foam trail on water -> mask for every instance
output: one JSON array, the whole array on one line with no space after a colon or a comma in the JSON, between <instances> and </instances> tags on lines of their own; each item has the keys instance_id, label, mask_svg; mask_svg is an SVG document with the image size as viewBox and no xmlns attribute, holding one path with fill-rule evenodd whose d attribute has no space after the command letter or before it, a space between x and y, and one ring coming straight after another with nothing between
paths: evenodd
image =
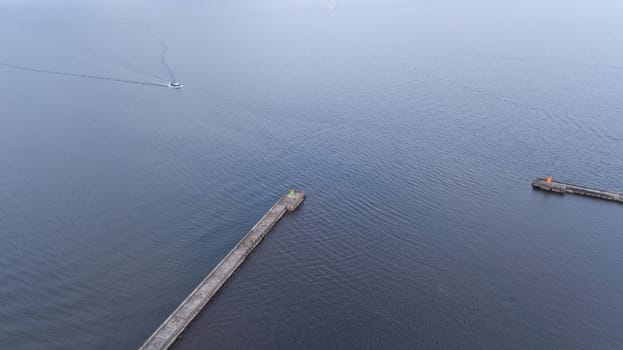
<instances>
[{"instance_id":1,"label":"foam trail on water","mask_svg":"<svg viewBox=\"0 0 623 350\"><path fill-rule=\"evenodd\" d=\"M132 84L151 86L161 86L168 87L168 84L165 82L150 82L133 80L110 77L75 73L55 71L24 66L22 66L4 62L0 62L0 66L26 71L38 73L42 73L70 77L110 81Z\"/></svg>"},{"instance_id":2,"label":"foam trail on water","mask_svg":"<svg viewBox=\"0 0 623 350\"><path fill-rule=\"evenodd\" d=\"M168 47L164 41L157 37L156 39L158 40L162 48L160 59L162 64L165 68L167 72L168 76L171 81L177 81L177 79L175 73L166 60L166 54L168 50Z\"/></svg>"}]
</instances>

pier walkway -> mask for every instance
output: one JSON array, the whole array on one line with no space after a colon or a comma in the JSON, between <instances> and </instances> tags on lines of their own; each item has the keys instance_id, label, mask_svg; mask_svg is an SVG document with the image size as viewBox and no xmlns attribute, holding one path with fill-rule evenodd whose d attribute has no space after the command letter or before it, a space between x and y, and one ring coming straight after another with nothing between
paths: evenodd
<instances>
[{"instance_id":1,"label":"pier walkway","mask_svg":"<svg viewBox=\"0 0 623 350\"><path fill-rule=\"evenodd\" d=\"M283 216L287 212L296 210L304 198L304 192L291 190L282 197L276 203L208 275L173 312L145 342L139 350L159 350L168 349L195 317L242 264L246 258Z\"/></svg>"},{"instance_id":2,"label":"pier walkway","mask_svg":"<svg viewBox=\"0 0 623 350\"><path fill-rule=\"evenodd\" d=\"M538 178L532 182L532 187L541 190L563 194L567 193L586 196L623 203L623 194L621 193L595 189L556 181L552 181L551 176L546 179Z\"/></svg>"}]
</instances>

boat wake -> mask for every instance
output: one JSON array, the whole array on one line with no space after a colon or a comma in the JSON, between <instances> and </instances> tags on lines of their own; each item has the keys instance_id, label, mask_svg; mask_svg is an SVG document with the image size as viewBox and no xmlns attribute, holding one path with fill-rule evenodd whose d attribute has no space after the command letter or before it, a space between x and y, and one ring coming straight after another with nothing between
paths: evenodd
<instances>
[{"instance_id":1,"label":"boat wake","mask_svg":"<svg viewBox=\"0 0 623 350\"><path fill-rule=\"evenodd\" d=\"M36 67L19 65L7 62L0 61L0 66L23 71L68 77L116 82L130 84L148 86L169 87L167 88L179 89L183 87L183 86L177 79L174 71L167 61L166 58L168 47L164 41L155 35L155 37L162 48L160 55L160 60L167 73L169 80L165 80L159 77L142 72L136 72L149 77L157 79L154 81L147 81L127 79L122 78L78 73L58 71ZM136 71L125 66L123 67L126 69Z\"/></svg>"},{"instance_id":2,"label":"boat wake","mask_svg":"<svg viewBox=\"0 0 623 350\"><path fill-rule=\"evenodd\" d=\"M160 55L160 59L162 64L166 70L169 78L171 82L177 82L177 79L175 73L171 67L166 60L166 54L168 50L168 47L164 41L157 37L157 39L159 42L162 48L161 54Z\"/></svg>"},{"instance_id":3,"label":"boat wake","mask_svg":"<svg viewBox=\"0 0 623 350\"><path fill-rule=\"evenodd\" d=\"M120 78L76 73L57 71L44 69L25 66L17 65L5 62L0 62L0 66L2 66L13 69L37 73L41 73L60 76L88 79L100 80L117 82L122 83L149 86L170 87L171 83L167 82L159 82L161 81L153 82L143 81L124 79Z\"/></svg>"}]
</instances>

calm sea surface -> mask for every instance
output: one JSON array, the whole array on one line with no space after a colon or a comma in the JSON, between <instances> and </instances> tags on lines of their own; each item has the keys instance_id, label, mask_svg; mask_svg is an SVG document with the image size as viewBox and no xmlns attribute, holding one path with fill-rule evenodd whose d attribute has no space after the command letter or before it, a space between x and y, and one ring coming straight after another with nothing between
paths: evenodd
<instances>
[{"instance_id":1,"label":"calm sea surface","mask_svg":"<svg viewBox=\"0 0 623 350\"><path fill-rule=\"evenodd\" d=\"M405 1L393 0L71 1L0 0L0 339L0 349L136 349L263 214L291 186L307 192L305 204L282 221L178 342L175 349L234 348L283 349L412 348L623 349L623 205L578 197L550 195L531 190L531 179L549 174L560 180L623 192L623 6L620 2L485 0ZM159 85L178 78L185 85L180 91Z\"/></svg>"}]
</instances>

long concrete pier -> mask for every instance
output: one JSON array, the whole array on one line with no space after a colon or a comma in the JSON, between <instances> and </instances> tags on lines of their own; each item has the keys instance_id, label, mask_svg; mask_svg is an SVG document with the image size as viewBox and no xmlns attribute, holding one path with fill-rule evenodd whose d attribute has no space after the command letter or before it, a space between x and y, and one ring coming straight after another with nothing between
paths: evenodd
<instances>
[{"instance_id":1,"label":"long concrete pier","mask_svg":"<svg viewBox=\"0 0 623 350\"><path fill-rule=\"evenodd\" d=\"M563 194L567 193L586 196L623 203L623 194L621 193L614 192L596 189L560 182L554 181L549 177L546 179L538 178L532 182L532 187L540 190Z\"/></svg>"},{"instance_id":2,"label":"long concrete pier","mask_svg":"<svg viewBox=\"0 0 623 350\"><path fill-rule=\"evenodd\" d=\"M246 258L284 215L287 212L296 210L304 198L304 191L291 190L279 199L276 203L208 275L155 331L139 349L144 350L159 350L168 349L195 317L242 264Z\"/></svg>"}]
</instances>

